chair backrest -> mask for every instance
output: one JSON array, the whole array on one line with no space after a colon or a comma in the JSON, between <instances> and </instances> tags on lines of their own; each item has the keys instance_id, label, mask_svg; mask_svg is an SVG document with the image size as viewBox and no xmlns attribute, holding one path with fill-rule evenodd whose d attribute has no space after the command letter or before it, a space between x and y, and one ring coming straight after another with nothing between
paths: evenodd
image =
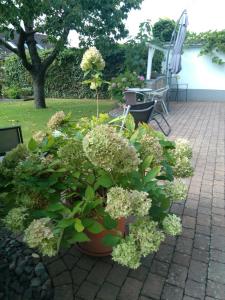
<instances>
[{"instance_id":1,"label":"chair backrest","mask_svg":"<svg viewBox=\"0 0 225 300\"><path fill-rule=\"evenodd\" d=\"M139 92L132 91L126 90L128 91L124 91L124 93L125 101L126 105L135 105L139 103L140 102L144 101L144 94Z\"/></svg>"},{"instance_id":2,"label":"chair backrest","mask_svg":"<svg viewBox=\"0 0 225 300\"><path fill-rule=\"evenodd\" d=\"M11 150L17 146L18 144L23 143L22 133L21 128L20 126L12 126L14 127L0 128L0 155L5 155L5 153Z\"/></svg>"},{"instance_id":3,"label":"chair backrest","mask_svg":"<svg viewBox=\"0 0 225 300\"><path fill-rule=\"evenodd\" d=\"M145 123L149 123L151 119L151 117L153 113L156 102L157 101L152 101L148 102L134 105L131 106L129 111L133 117L135 121L136 126L141 122Z\"/></svg>"}]
</instances>

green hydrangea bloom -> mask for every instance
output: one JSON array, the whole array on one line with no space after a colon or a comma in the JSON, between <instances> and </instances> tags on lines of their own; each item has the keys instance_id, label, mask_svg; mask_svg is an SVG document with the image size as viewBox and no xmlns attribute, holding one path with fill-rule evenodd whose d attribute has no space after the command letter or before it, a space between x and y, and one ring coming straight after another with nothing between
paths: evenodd
<instances>
[{"instance_id":1,"label":"green hydrangea bloom","mask_svg":"<svg viewBox=\"0 0 225 300\"><path fill-rule=\"evenodd\" d=\"M185 200L187 196L187 192L188 190L187 185L182 182L183 181L176 179L178 180L174 180L176 181L166 183L164 187L165 191L165 192L169 198L173 201L181 201Z\"/></svg>"},{"instance_id":2,"label":"green hydrangea bloom","mask_svg":"<svg viewBox=\"0 0 225 300\"><path fill-rule=\"evenodd\" d=\"M15 233L19 233L23 231L25 227L25 223L28 217L29 216L26 208L22 207L17 207L19 208L14 208L10 210L4 219L3 222L8 229Z\"/></svg>"},{"instance_id":3,"label":"green hydrangea bloom","mask_svg":"<svg viewBox=\"0 0 225 300\"><path fill-rule=\"evenodd\" d=\"M184 157L184 156L190 159L191 157L192 159L192 151L191 146L188 140L181 138L180 138L175 141L175 143L176 147L174 151L175 151L175 156L178 157Z\"/></svg>"},{"instance_id":4,"label":"green hydrangea bloom","mask_svg":"<svg viewBox=\"0 0 225 300\"><path fill-rule=\"evenodd\" d=\"M93 129L84 137L83 142L83 148L85 153L87 157L94 166L101 168L109 172L120 173L126 174L131 172L137 169L140 162L138 154L133 146L129 144L129 141L121 136L113 127L106 125L99 125Z\"/></svg>"},{"instance_id":5,"label":"green hydrangea bloom","mask_svg":"<svg viewBox=\"0 0 225 300\"><path fill-rule=\"evenodd\" d=\"M29 226L24 232L24 240L28 245L29 247L33 248L37 248L43 255L52 256L56 255L57 251L57 239L54 235L51 226L51 219L49 218L41 218L43 219L33 220L32 222Z\"/></svg>"},{"instance_id":6,"label":"green hydrangea bloom","mask_svg":"<svg viewBox=\"0 0 225 300\"><path fill-rule=\"evenodd\" d=\"M171 215L166 216L163 221L162 225L165 232L166 233L170 235L175 236L181 234L182 230L182 228L181 219L177 216L173 214L169 214Z\"/></svg>"},{"instance_id":7,"label":"green hydrangea bloom","mask_svg":"<svg viewBox=\"0 0 225 300\"><path fill-rule=\"evenodd\" d=\"M139 246L140 251L142 256L146 256L153 252L159 251L158 250L161 243L165 238L165 236L162 231L161 232L158 228L158 223L153 221L148 218L150 217L147 217L143 218L138 218L134 223L130 225L130 235L136 242Z\"/></svg>"},{"instance_id":8,"label":"green hydrangea bloom","mask_svg":"<svg viewBox=\"0 0 225 300\"><path fill-rule=\"evenodd\" d=\"M119 243L118 245L113 248L112 255L112 259L120 264L130 268L133 269L137 269L140 265L141 254L136 245L135 240L128 236Z\"/></svg>"},{"instance_id":9,"label":"green hydrangea bloom","mask_svg":"<svg viewBox=\"0 0 225 300\"><path fill-rule=\"evenodd\" d=\"M101 53L95 48L97 47L90 47L84 54L80 65L82 70L85 72L92 70L98 71L102 71L105 67L105 62L102 57Z\"/></svg>"},{"instance_id":10,"label":"green hydrangea bloom","mask_svg":"<svg viewBox=\"0 0 225 300\"><path fill-rule=\"evenodd\" d=\"M139 216L143 216L148 215L149 210L151 206L151 199L148 198L148 194L144 192L140 192L135 190L126 190L120 187L112 187L109 191L107 195L107 202L106 206L105 211L109 213L112 218L116 219L122 217L127 217L131 215Z\"/></svg>"},{"instance_id":11,"label":"green hydrangea bloom","mask_svg":"<svg viewBox=\"0 0 225 300\"><path fill-rule=\"evenodd\" d=\"M163 158L163 150L159 142L158 138L152 136L148 134L146 134L142 136L139 141L141 145L140 152L140 157L143 161L146 157L151 156L153 157L152 164L153 165L159 165Z\"/></svg>"},{"instance_id":12,"label":"green hydrangea bloom","mask_svg":"<svg viewBox=\"0 0 225 300\"><path fill-rule=\"evenodd\" d=\"M189 177L193 175L193 168L190 161L187 157L178 157L176 160L175 166L171 167L173 168L174 176L178 178L185 178Z\"/></svg>"},{"instance_id":13,"label":"green hydrangea bloom","mask_svg":"<svg viewBox=\"0 0 225 300\"><path fill-rule=\"evenodd\" d=\"M14 170L19 163L21 161L25 160L28 155L28 151L26 146L23 144L19 144L18 146L9 152L5 155L2 161L2 166L5 168Z\"/></svg>"}]
</instances>

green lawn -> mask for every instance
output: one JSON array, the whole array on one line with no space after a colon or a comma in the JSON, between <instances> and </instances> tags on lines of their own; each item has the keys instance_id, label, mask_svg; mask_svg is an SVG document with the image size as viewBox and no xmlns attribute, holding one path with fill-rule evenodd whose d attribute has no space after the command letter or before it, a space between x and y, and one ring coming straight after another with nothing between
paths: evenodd
<instances>
[{"instance_id":1,"label":"green lawn","mask_svg":"<svg viewBox=\"0 0 225 300\"><path fill-rule=\"evenodd\" d=\"M43 109L39 110L35 109L33 101L29 101L5 102L0 102L0 127L3 127L17 125L21 125L24 139L26 142L32 135L32 134L38 130L42 130L46 128L46 124L50 116L57 111L63 110L65 113L72 112L72 119L76 120L84 116L89 117L96 114L96 101L94 100L60 99L47 99L47 109ZM99 108L100 112L108 112L116 106L116 102L109 100L101 100L99 104Z\"/></svg>"}]
</instances>

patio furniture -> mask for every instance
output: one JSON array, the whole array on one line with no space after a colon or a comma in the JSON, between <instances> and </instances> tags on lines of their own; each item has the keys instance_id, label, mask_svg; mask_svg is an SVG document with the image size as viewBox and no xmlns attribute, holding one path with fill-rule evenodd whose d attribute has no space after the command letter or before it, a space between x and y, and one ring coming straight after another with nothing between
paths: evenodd
<instances>
[{"instance_id":1,"label":"patio furniture","mask_svg":"<svg viewBox=\"0 0 225 300\"><path fill-rule=\"evenodd\" d=\"M181 93L184 93L184 98L187 103L187 99L188 85L187 83L178 83L177 77L176 76L172 76L169 81L170 81L169 84L170 89L169 92L169 99L174 100L178 102L179 101L179 97ZM174 97L172 96L173 94L174 96ZM170 98L173 97L173 99Z\"/></svg>"},{"instance_id":2,"label":"patio furniture","mask_svg":"<svg viewBox=\"0 0 225 300\"><path fill-rule=\"evenodd\" d=\"M18 145L18 144L23 143L23 140L21 128L20 126L14 126L12 127L0 128L0 156L4 156L6 153L6 152L10 151Z\"/></svg>"},{"instance_id":3,"label":"patio furniture","mask_svg":"<svg viewBox=\"0 0 225 300\"><path fill-rule=\"evenodd\" d=\"M168 101L167 96L169 88L169 86L165 86L165 87L155 90L154 90L150 93L151 101L156 100L157 100L157 104L157 108L160 109L160 108L161 107L165 114L169 115L168 114ZM158 106L160 106L159 108Z\"/></svg>"}]
</instances>

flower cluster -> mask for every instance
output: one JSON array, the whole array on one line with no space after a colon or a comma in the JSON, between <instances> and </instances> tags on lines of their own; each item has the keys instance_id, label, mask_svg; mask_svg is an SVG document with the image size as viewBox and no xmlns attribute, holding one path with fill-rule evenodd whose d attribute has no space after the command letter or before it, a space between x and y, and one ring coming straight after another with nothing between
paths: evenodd
<instances>
[{"instance_id":1,"label":"flower cluster","mask_svg":"<svg viewBox=\"0 0 225 300\"><path fill-rule=\"evenodd\" d=\"M165 192L169 198L170 199L173 201L182 201L186 199L187 195L187 185L182 182L183 181L176 179L178 180L174 180L176 181L166 183L164 187L165 188Z\"/></svg>"},{"instance_id":2,"label":"flower cluster","mask_svg":"<svg viewBox=\"0 0 225 300\"><path fill-rule=\"evenodd\" d=\"M135 269L140 266L140 260L142 256L146 256L149 254L158 250L161 243L165 238L165 236L162 231L159 230L157 222L152 221L147 217L143 218L139 218L134 224L130 225L130 234L115 247L113 249L112 255L112 259L117 262L130 268Z\"/></svg>"},{"instance_id":3,"label":"flower cluster","mask_svg":"<svg viewBox=\"0 0 225 300\"><path fill-rule=\"evenodd\" d=\"M185 139L180 138L175 141L176 148L175 149L175 156L178 157L186 157L190 159L192 158L192 151L189 141Z\"/></svg>"},{"instance_id":4,"label":"flower cluster","mask_svg":"<svg viewBox=\"0 0 225 300\"><path fill-rule=\"evenodd\" d=\"M162 231L161 232L158 228L158 223L153 221L148 218L150 217L146 217L144 218L140 218L134 223L130 225L130 235L136 242L141 252L141 255L146 256L149 254L158 250L161 243L165 238L165 236Z\"/></svg>"},{"instance_id":5,"label":"flower cluster","mask_svg":"<svg viewBox=\"0 0 225 300\"><path fill-rule=\"evenodd\" d=\"M102 71L103 70L105 66L105 62L101 54L96 48L97 47L90 47L84 54L82 59L81 66L80 64L82 70L85 72L92 70Z\"/></svg>"},{"instance_id":6,"label":"flower cluster","mask_svg":"<svg viewBox=\"0 0 225 300\"><path fill-rule=\"evenodd\" d=\"M47 124L47 126L50 130L54 130L58 128L64 121L66 116L64 112L62 111L58 111L60 112L56 112L49 120Z\"/></svg>"},{"instance_id":7,"label":"flower cluster","mask_svg":"<svg viewBox=\"0 0 225 300\"><path fill-rule=\"evenodd\" d=\"M41 219L37 219L32 221L32 222L26 230L25 229L24 236L24 241L32 248L38 248L39 251L44 255L50 256L54 256L57 252L57 240L52 231L51 224L50 225L51 219L49 218L43 218Z\"/></svg>"},{"instance_id":8,"label":"flower cluster","mask_svg":"<svg viewBox=\"0 0 225 300\"><path fill-rule=\"evenodd\" d=\"M130 268L133 269L137 269L140 265L141 254L140 251L137 250L137 246L134 239L128 236L120 242L117 246L113 248L112 255L112 259L120 264Z\"/></svg>"},{"instance_id":9,"label":"flower cluster","mask_svg":"<svg viewBox=\"0 0 225 300\"><path fill-rule=\"evenodd\" d=\"M34 132L33 138L37 143L41 143L46 136L46 135L43 131L39 131L35 133Z\"/></svg>"},{"instance_id":10,"label":"flower cluster","mask_svg":"<svg viewBox=\"0 0 225 300\"><path fill-rule=\"evenodd\" d=\"M131 215L139 216L143 216L147 215L151 206L151 199L149 198L147 193L134 190L130 191L124 189L120 187L112 187L108 193L107 196L107 204L105 209L106 213L107 211L111 217L116 219L122 217L127 217Z\"/></svg>"},{"instance_id":11,"label":"flower cluster","mask_svg":"<svg viewBox=\"0 0 225 300\"><path fill-rule=\"evenodd\" d=\"M146 157L151 156L153 157L152 164L155 165L160 164L163 158L163 150L159 142L158 138L152 136L148 134L146 134L142 136L139 141L141 146L140 151L140 156L143 161Z\"/></svg>"},{"instance_id":12,"label":"flower cluster","mask_svg":"<svg viewBox=\"0 0 225 300\"><path fill-rule=\"evenodd\" d=\"M174 176L180 178L185 178L189 177L193 175L193 169L191 165L190 160L186 157L177 157L176 159L176 163L174 167L173 168Z\"/></svg>"},{"instance_id":13,"label":"flower cluster","mask_svg":"<svg viewBox=\"0 0 225 300\"><path fill-rule=\"evenodd\" d=\"M174 236L181 234L182 230L181 219L175 215L173 214L165 217L162 224L163 226L163 230L168 234Z\"/></svg>"},{"instance_id":14,"label":"flower cluster","mask_svg":"<svg viewBox=\"0 0 225 300\"><path fill-rule=\"evenodd\" d=\"M15 208L11 209L4 219L3 221L7 228L13 232L16 233L22 232L25 228L25 223L28 217L28 213L26 208L22 207L18 207L20 208Z\"/></svg>"},{"instance_id":15,"label":"flower cluster","mask_svg":"<svg viewBox=\"0 0 225 300\"><path fill-rule=\"evenodd\" d=\"M134 147L130 144L128 140L124 138L119 134L118 134L114 128L106 125L99 125L92 130L84 137L83 142L83 148L85 153L87 157L94 166L101 168L107 171L117 173L121 173L125 174L137 169L140 162L139 156Z\"/></svg>"}]
</instances>

